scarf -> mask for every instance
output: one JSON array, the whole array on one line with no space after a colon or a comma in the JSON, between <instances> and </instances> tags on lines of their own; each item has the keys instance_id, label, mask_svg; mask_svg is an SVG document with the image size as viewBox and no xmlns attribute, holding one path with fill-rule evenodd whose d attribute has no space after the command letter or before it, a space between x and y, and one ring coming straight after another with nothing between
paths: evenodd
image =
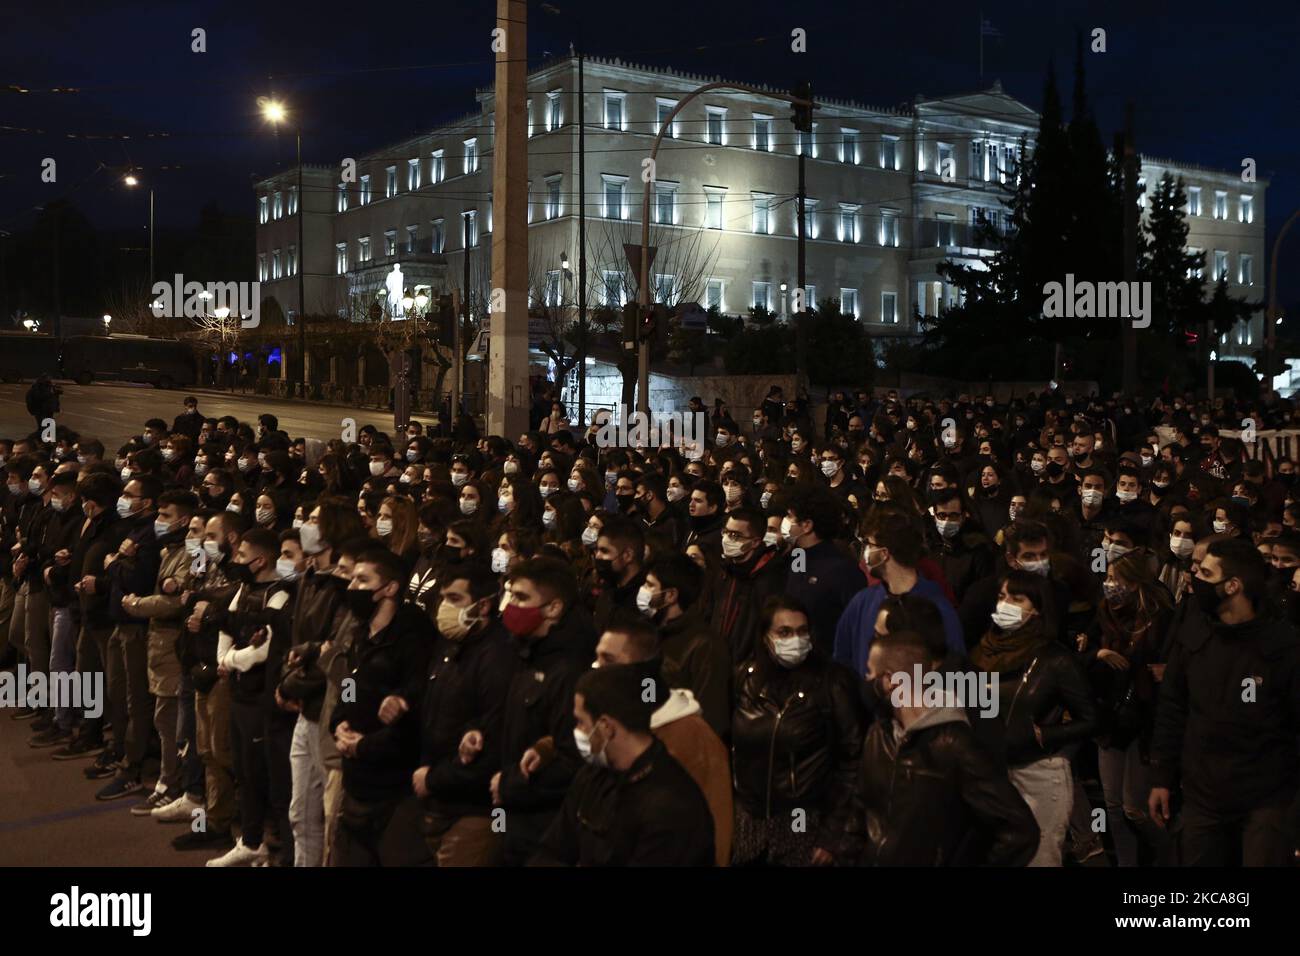
<instances>
[{"instance_id":1,"label":"scarf","mask_svg":"<svg viewBox=\"0 0 1300 956\"><path fill-rule=\"evenodd\" d=\"M1019 670L1030 662L1048 639L1043 633L1040 620L1035 620L1014 631L1004 632L995 627L989 630L970 654L970 662L981 671L1003 673Z\"/></svg>"}]
</instances>

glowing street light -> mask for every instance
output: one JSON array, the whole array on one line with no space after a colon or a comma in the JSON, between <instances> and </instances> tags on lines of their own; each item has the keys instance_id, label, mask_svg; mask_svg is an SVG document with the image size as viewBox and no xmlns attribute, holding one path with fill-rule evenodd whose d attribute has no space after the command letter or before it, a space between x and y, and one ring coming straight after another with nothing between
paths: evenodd
<instances>
[{"instance_id":1,"label":"glowing street light","mask_svg":"<svg viewBox=\"0 0 1300 956\"><path fill-rule=\"evenodd\" d=\"M268 98L259 98L259 103L263 117L269 122L276 124L284 121L287 116L287 110L285 106L277 100Z\"/></svg>"},{"instance_id":2,"label":"glowing street light","mask_svg":"<svg viewBox=\"0 0 1300 956\"><path fill-rule=\"evenodd\" d=\"M306 345L305 329L307 320L305 301L304 274L300 260L305 256L304 227L304 204L306 200L303 185L303 173L301 143L301 126L299 121L295 126L295 134L297 169L297 189L298 251L299 261L296 269L298 298L295 323L298 327L299 397L306 399L308 395ZM257 102L264 120L277 127L288 119L288 108L281 102L271 97L258 97Z\"/></svg>"},{"instance_id":3,"label":"glowing street light","mask_svg":"<svg viewBox=\"0 0 1300 956\"><path fill-rule=\"evenodd\" d=\"M131 174L125 176L123 181L125 185L132 187L137 186L139 182L138 178Z\"/></svg>"},{"instance_id":4,"label":"glowing street light","mask_svg":"<svg viewBox=\"0 0 1300 956\"><path fill-rule=\"evenodd\" d=\"M231 310L225 306L221 306L214 310L215 317L222 320L226 319L229 315Z\"/></svg>"}]
</instances>

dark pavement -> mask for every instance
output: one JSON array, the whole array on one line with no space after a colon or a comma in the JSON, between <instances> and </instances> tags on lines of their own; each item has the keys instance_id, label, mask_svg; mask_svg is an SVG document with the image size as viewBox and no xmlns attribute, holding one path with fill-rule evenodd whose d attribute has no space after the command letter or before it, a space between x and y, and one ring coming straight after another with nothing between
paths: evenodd
<instances>
[{"instance_id":1,"label":"dark pavement","mask_svg":"<svg viewBox=\"0 0 1300 956\"><path fill-rule=\"evenodd\" d=\"M199 400L199 411L211 418L228 414L255 425L258 414L269 412L278 416L280 427L292 437L316 438L325 441L342 436L342 420L352 417L358 428L370 422L383 431L392 434L393 415L386 409L358 408L212 391L159 390L146 385L108 384L95 383L85 387L61 380L61 412L55 416L58 423L104 442L108 459L131 436L141 433L144 421L154 416L170 423L183 409L183 397L193 393ZM25 398L30 382L0 384L0 438L30 434L35 424L26 410ZM428 425L433 417L421 414L414 417Z\"/></svg>"}]
</instances>

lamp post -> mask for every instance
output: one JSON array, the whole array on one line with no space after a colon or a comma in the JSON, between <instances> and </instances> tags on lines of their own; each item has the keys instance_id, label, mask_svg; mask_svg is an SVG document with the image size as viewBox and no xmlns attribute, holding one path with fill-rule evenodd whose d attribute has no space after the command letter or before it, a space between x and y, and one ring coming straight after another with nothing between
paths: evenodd
<instances>
[{"instance_id":1,"label":"lamp post","mask_svg":"<svg viewBox=\"0 0 1300 956\"><path fill-rule=\"evenodd\" d=\"M149 272L148 276L149 286L152 291L154 270L154 191L151 185L148 191L149 195ZM123 180L124 184L129 187L137 187L141 181L132 173L128 173Z\"/></svg>"},{"instance_id":2,"label":"lamp post","mask_svg":"<svg viewBox=\"0 0 1300 956\"><path fill-rule=\"evenodd\" d=\"M105 314L102 319L106 336L111 336L110 327L112 319L111 315Z\"/></svg>"},{"instance_id":3,"label":"lamp post","mask_svg":"<svg viewBox=\"0 0 1300 956\"><path fill-rule=\"evenodd\" d=\"M306 370L305 305L303 264L305 260L304 223L305 218L300 124L295 124L297 175L298 246L295 266L298 282L298 308L297 312L299 364L299 397L305 400L307 396ZM287 119L287 108L277 100L265 99L260 102L263 117L275 127Z\"/></svg>"}]
</instances>

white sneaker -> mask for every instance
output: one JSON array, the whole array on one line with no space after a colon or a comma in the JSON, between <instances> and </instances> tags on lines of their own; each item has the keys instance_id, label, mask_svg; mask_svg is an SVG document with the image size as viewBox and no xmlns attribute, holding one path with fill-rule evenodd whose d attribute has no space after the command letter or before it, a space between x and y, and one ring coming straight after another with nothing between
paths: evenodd
<instances>
[{"instance_id":1,"label":"white sneaker","mask_svg":"<svg viewBox=\"0 0 1300 956\"><path fill-rule=\"evenodd\" d=\"M267 859L268 855L267 849L264 843L255 850L248 848L240 838L232 849L222 856L212 860L207 861L205 865L209 867L224 867L247 866Z\"/></svg>"},{"instance_id":2,"label":"white sneaker","mask_svg":"<svg viewBox=\"0 0 1300 956\"><path fill-rule=\"evenodd\" d=\"M193 811L204 808L202 804L195 801L187 794L182 794L182 796L151 811L151 817L160 823L189 822L193 819Z\"/></svg>"}]
</instances>

